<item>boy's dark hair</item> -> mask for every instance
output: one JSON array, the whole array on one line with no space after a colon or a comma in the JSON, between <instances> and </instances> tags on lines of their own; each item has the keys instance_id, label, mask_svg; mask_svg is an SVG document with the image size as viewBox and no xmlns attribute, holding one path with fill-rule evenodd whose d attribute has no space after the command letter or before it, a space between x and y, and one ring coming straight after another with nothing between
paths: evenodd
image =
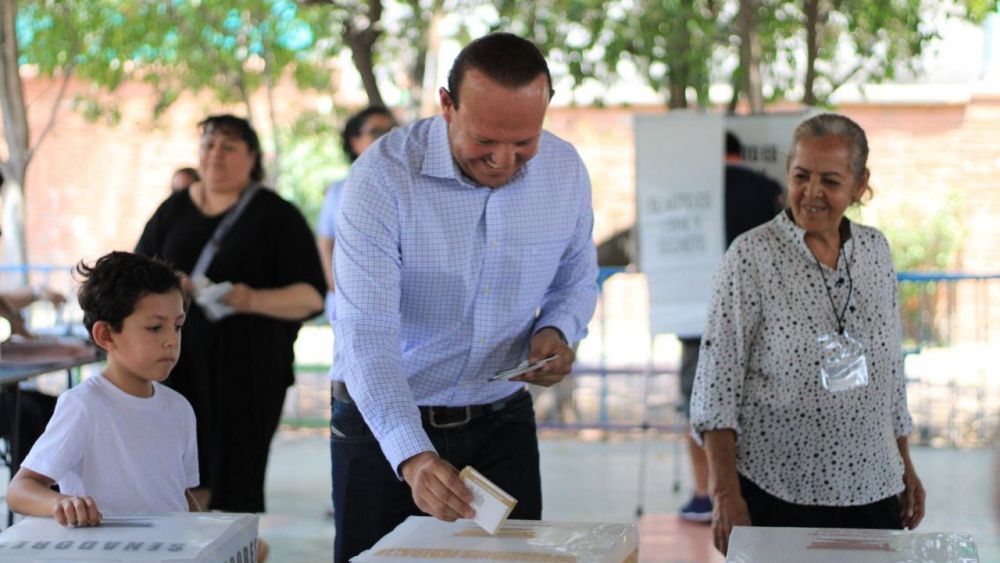
<instances>
[{"instance_id":1,"label":"boy's dark hair","mask_svg":"<svg viewBox=\"0 0 1000 563\"><path fill-rule=\"evenodd\" d=\"M163 294L175 290L184 295L178 273L164 261L128 252L114 251L99 258L91 267L81 261L76 267L76 272L82 279L82 284L78 292L78 302L84 313L83 322L89 334L97 321L107 321L115 332L120 332L125 318L132 314L138 301L148 294Z\"/></svg>"},{"instance_id":2,"label":"boy's dark hair","mask_svg":"<svg viewBox=\"0 0 1000 563\"><path fill-rule=\"evenodd\" d=\"M459 96L461 83L467 70L475 68L500 85L509 88L517 88L527 85L542 74L546 76L549 88L549 100L554 94L551 75L546 60L535 44L514 34L503 32L495 32L475 40L463 48L455 60L448 77L448 89L451 100L455 108L459 108Z\"/></svg>"},{"instance_id":3,"label":"boy's dark hair","mask_svg":"<svg viewBox=\"0 0 1000 563\"><path fill-rule=\"evenodd\" d=\"M251 180L258 182L264 179L264 170L262 162L262 152L258 136L250 122L245 119L229 114L208 116L198 124L203 136L218 131L226 135L240 139L246 143L248 147L256 156L254 164L250 174Z\"/></svg>"},{"instance_id":4,"label":"boy's dark hair","mask_svg":"<svg viewBox=\"0 0 1000 563\"><path fill-rule=\"evenodd\" d=\"M390 110L383 106L377 105L372 105L351 116L345 124L342 134L342 147L350 162L354 162L360 155L355 152L351 145L351 140L360 136L365 123L369 117L376 115L383 115L387 117L395 123L395 117Z\"/></svg>"}]
</instances>

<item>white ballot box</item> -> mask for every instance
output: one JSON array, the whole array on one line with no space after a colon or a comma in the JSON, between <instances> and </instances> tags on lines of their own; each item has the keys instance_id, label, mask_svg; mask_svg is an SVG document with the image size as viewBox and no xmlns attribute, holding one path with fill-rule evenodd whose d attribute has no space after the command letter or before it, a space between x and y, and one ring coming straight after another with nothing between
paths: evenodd
<instances>
[{"instance_id":1,"label":"white ballot box","mask_svg":"<svg viewBox=\"0 0 1000 563\"><path fill-rule=\"evenodd\" d=\"M50 562L78 563L93 562L252 563L256 561L257 516L249 514L195 513L174 513L168 514L109 517L97 527L64 528L50 518L27 517L0 534L0 562Z\"/></svg>"},{"instance_id":2,"label":"white ballot box","mask_svg":"<svg viewBox=\"0 0 1000 563\"><path fill-rule=\"evenodd\" d=\"M375 562L480 561L521 561L539 563L634 563L638 561L639 537L635 524L574 523L516 520L507 520L493 536L470 520L460 520L450 523L427 517L411 516L367 551L351 560L355 562Z\"/></svg>"},{"instance_id":3,"label":"white ballot box","mask_svg":"<svg viewBox=\"0 0 1000 563\"><path fill-rule=\"evenodd\" d=\"M975 544L969 534L955 533L924 533L894 530L792 528L770 527L741 527L734 528L730 538L727 563L767 562L772 563L792 562L799 563L837 563L848 561L855 563L890 563L916 561L931 563L971 563L979 561Z\"/></svg>"}]
</instances>

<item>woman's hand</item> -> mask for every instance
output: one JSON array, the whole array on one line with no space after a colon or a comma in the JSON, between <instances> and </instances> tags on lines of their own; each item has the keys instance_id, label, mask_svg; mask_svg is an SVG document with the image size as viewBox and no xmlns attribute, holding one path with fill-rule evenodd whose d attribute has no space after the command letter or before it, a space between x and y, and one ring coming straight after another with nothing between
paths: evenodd
<instances>
[{"instance_id":1,"label":"woman's hand","mask_svg":"<svg viewBox=\"0 0 1000 563\"><path fill-rule=\"evenodd\" d=\"M901 518L903 523L904 528L912 530L916 528L922 520L925 514L925 501L926 495L925 490L911 463L905 463L903 479L905 489L900 495Z\"/></svg>"},{"instance_id":2,"label":"woman's hand","mask_svg":"<svg viewBox=\"0 0 1000 563\"><path fill-rule=\"evenodd\" d=\"M221 299L238 313L256 313L255 304L256 290L245 284L241 283L234 283L231 290Z\"/></svg>"},{"instance_id":3,"label":"woman's hand","mask_svg":"<svg viewBox=\"0 0 1000 563\"><path fill-rule=\"evenodd\" d=\"M723 555L727 554L730 535L734 526L747 526L751 525L748 508L744 499L738 491L716 493L713 497L713 505L712 524L714 545Z\"/></svg>"}]
</instances>

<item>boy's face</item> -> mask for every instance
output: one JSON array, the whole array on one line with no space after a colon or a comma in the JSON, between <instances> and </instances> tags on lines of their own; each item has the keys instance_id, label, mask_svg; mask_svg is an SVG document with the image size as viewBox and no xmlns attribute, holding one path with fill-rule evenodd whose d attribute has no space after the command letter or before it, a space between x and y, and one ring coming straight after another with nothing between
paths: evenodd
<instances>
[{"instance_id":1,"label":"boy's face","mask_svg":"<svg viewBox=\"0 0 1000 563\"><path fill-rule=\"evenodd\" d=\"M181 330L185 317L183 298L179 290L161 294L149 294L139 299L131 315L124 319L121 331L111 335L111 342L108 348L109 360L114 362L120 374L138 384L154 381L161 382L165 380L176 363L180 354Z\"/></svg>"}]
</instances>

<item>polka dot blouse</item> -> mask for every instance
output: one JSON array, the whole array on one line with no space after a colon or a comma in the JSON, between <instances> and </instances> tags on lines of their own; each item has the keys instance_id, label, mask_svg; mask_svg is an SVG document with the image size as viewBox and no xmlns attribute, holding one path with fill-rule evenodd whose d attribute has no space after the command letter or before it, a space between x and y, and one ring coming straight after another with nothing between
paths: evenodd
<instances>
[{"instance_id":1,"label":"polka dot blouse","mask_svg":"<svg viewBox=\"0 0 1000 563\"><path fill-rule=\"evenodd\" d=\"M878 230L849 222L851 237L845 242L837 270L818 264L804 241L805 232L784 212L771 221L742 235L732 244L715 279L709 317L703 338L691 406L691 417L695 435L714 429L733 429L736 433L737 471L770 494L788 502L807 505L848 506L872 503L903 491L903 465L895 438L909 434L913 427L906 404L895 274L887 241ZM869 385L835 394L821 385L819 336L838 331L831 296L839 314L849 296L843 325L848 333L863 344L869 373Z\"/></svg>"}]
</instances>

